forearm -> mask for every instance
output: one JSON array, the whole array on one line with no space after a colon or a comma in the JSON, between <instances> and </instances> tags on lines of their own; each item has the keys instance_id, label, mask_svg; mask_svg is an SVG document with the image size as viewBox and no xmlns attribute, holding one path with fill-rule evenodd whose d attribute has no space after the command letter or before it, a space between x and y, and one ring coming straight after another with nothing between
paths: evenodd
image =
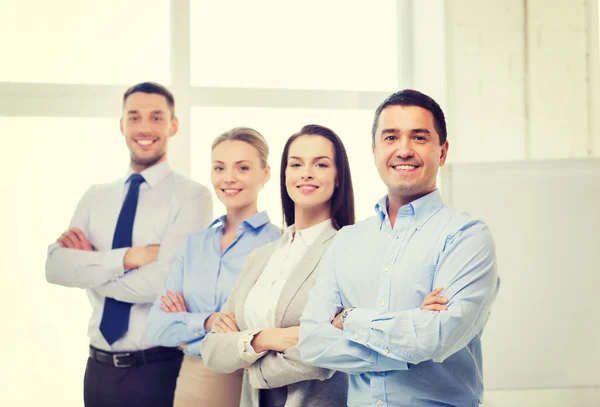
<instances>
[{"instance_id":1,"label":"forearm","mask_svg":"<svg viewBox=\"0 0 600 407\"><path fill-rule=\"evenodd\" d=\"M344 325L344 337L348 340L372 349L383 356L416 364L430 360L441 362L454 353L466 346L483 328L486 322L490 306L463 301L452 304L447 311L436 313L419 309L415 309L378 315L376 311L372 310L356 309L349 314Z\"/></svg>"},{"instance_id":2,"label":"forearm","mask_svg":"<svg viewBox=\"0 0 600 407\"><path fill-rule=\"evenodd\" d=\"M312 321L303 320L300 327L300 337L299 350L305 363L313 366L340 371L352 374L360 374L370 372L381 372L395 370L407 370L408 366L405 361L385 357L361 344L351 341L344 337L343 332L327 322L319 323Z\"/></svg>"},{"instance_id":3,"label":"forearm","mask_svg":"<svg viewBox=\"0 0 600 407\"><path fill-rule=\"evenodd\" d=\"M251 364L252 363L241 357L245 351L243 347L244 338L251 334L250 329L240 332L218 333L213 330L206 335L200 346L200 351L205 366L212 371L219 373L232 373Z\"/></svg>"},{"instance_id":4,"label":"forearm","mask_svg":"<svg viewBox=\"0 0 600 407\"><path fill-rule=\"evenodd\" d=\"M113 298L120 301L131 303L152 303L164 290L165 279L168 273L170 265L163 261L157 261L129 271L122 276L111 280L95 288L98 293L103 296Z\"/></svg>"},{"instance_id":5,"label":"forearm","mask_svg":"<svg viewBox=\"0 0 600 407\"><path fill-rule=\"evenodd\" d=\"M48 252L45 269L47 282L68 287L91 288L97 287L113 279L123 275L124 271L123 264L123 259L127 249L119 249L103 251L94 251L63 248L55 242L48 248Z\"/></svg>"},{"instance_id":6,"label":"forearm","mask_svg":"<svg viewBox=\"0 0 600 407\"><path fill-rule=\"evenodd\" d=\"M155 302L150 311L147 326L147 332L148 336L153 343L157 345L172 347L198 340L203 338L206 334L204 327L204 321L211 313L201 313L179 312L173 313L163 311L160 307L159 303Z\"/></svg>"},{"instance_id":7,"label":"forearm","mask_svg":"<svg viewBox=\"0 0 600 407\"><path fill-rule=\"evenodd\" d=\"M288 349L284 353L271 351L251 365L248 369L249 380L253 388L260 389L278 388L302 381L313 380L324 380L328 379L334 374L333 370L324 369L307 365L302 361L297 345Z\"/></svg>"}]
</instances>

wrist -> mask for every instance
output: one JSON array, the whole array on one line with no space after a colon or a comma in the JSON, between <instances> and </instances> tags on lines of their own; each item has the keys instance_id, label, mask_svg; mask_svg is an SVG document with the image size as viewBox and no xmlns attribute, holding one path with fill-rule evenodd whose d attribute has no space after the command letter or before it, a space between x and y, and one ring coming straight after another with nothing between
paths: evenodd
<instances>
[{"instance_id":1,"label":"wrist","mask_svg":"<svg viewBox=\"0 0 600 407\"><path fill-rule=\"evenodd\" d=\"M135 261L136 255L136 249L138 248L130 247L125 254L123 258L123 266L125 270L129 270L135 268L139 267L138 266Z\"/></svg>"},{"instance_id":2,"label":"wrist","mask_svg":"<svg viewBox=\"0 0 600 407\"><path fill-rule=\"evenodd\" d=\"M352 307L351 308L347 308L342 311L340 317L342 326L342 330L344 326L347 318L350 313L356 308Z\"/></svg>"},{"instance_id":3,"label":"wrist","mask_svg":"<svg viewBox=\"0 0 600 407\"><path fill-rule=\"evenodd\" d=\"M257 333L252 340L250 344L256 353L261 353L270 349L268 345L268 328L266 328Z\"/></svg>"}]
</instances>

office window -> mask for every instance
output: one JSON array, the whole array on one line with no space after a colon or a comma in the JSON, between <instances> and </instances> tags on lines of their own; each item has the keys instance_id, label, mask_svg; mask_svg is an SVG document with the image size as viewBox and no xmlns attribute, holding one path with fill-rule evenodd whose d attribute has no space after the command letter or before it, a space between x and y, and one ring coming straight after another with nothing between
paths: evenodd
<instances>
[{"instance_id":1,"label":"office window","mask_svg":"<svg viewBox=\"0 0 600 407\"><path fill-rule=\"evenodd\" d=\"M396 0L380 0L376 2L367 2L359 0L332 0L328 1L310 0L299 2L283 2L275 0L259 0L255 1L227 1L221 2L191 1L191 77L193 86L346 90L385 91L394 90L397 86Z\"/></svg>"},{"instance_id":2,"label":"office window","mask_svg":"<svg viewBox=\"0 0 600 407\"><path fill-rule=\"evenodd\" d=\"M0 0L0 48L2 52L2 62L0 66L0 81L23 82L110 84L128 84L148 80L168 83L170 79L170 64L169 1L163 0L149 2L142 0L112 0L102 1L62 0L46 1L24 0L18 1Z\"/></svg>"},{"instance_id":3,"label":"office window","mask_svg":"<svg viewBox=\"0 0 600 407\"><path fill-rule=\"evenodd\" d=\"M385 186L380 180L373 162L371 147L371 127L373 110L327 110L305 109L251 108L197 107L192 109L192 163L191 174L194 179L212 188L210 181L210 147L213 139L225 131L237 126L246 126L258 130L266 139L270 148L271 179L261 194L259 200L259 209L268 211L273 223L278 225L282 224L282 216L279 185L280 180L279 175L282 150L287 138L307 124L318 124L326 126L335 131L344 143L349 157L354 188L357 220L372 216L374 203L386 192ZM225 210L222 204L215 198L215 215L223 214Z\"/></svg>"},{"instance_id":4,"label":"office window","mask_svg":"<svg viewBox=\"0 0 600 407\"><path fill-rule=\"evenodd\" d=\"M62 406L82 406L83 377L87 355L87 324L91 312L85 291L51 285L46 282L44 274L46 249L68 226L78 200L91 184L113 180L123 176L127 168L128 152L120 135L116 119L17 118L1 117L0 132L3 136L5 149L0 164L3 209L0 213L0 224L5 232L0 235L0 247L10 249L3 252L3 272L8 278L4 287L9 300L2 312L3 333L0 337L0 347L3 351L0 366L0 377L6 378L1 386L2 404L29 406L55 404L59 399Z\"/></svg>"}]
</instances>

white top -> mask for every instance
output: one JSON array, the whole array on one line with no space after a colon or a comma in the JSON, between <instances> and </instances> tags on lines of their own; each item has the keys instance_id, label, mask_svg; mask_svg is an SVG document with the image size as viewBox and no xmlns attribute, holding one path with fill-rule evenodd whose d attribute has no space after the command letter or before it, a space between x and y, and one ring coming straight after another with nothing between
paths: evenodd
<instances>
[{"instance_id":1,"label":"white top","mask_svg":"<svg viewBox=\"0 0 600 407\"><path fill-rule=\"evenodd\" d=\"M56 242L49 246L46 264L46 275L49 282L69 287L86 288L92 308L92 313L88 327L91 346L108 351L133 351L154 347L146 335L147 317L153 301L164 292L164 281L175 255L181 248L188 234L196 229L207 227L212 217L212 199L210 191L205 187L173 171L165 161L140 172L146 181L141 184L132 237L133 246L143 246L160 243L160 250L156 261L136 269L123 270L123 258L128 248L112 249L112 242L118 217L129 186L129 177L133 172L130 168L125 177L114 182L92 186L79 202L69 227L80 228L96 250L89 251L62 248ZM99 329L106 296L132 304L128 332L111 346L106 342Z\"/></svg>"},{"instance_id":2,"label":"white top","mask_svg":"<svg viewBox=\"0 0 600 407\"><path fill-rule=\"evenodd\" d=\"M250 335L241 338L240 347L245 351L244 359L252 363L267 352L256 353L250 344L254 336L264 328L275 328L274 313L281 293L294 268L307 252L318 236L327 229L335 231L330 218L309 228L295 232L295 225L288 227L284 232L274 252L262 273L248 294L244 307L244 317L248 327L252 331Z\"/></svg>"}]
</instances>

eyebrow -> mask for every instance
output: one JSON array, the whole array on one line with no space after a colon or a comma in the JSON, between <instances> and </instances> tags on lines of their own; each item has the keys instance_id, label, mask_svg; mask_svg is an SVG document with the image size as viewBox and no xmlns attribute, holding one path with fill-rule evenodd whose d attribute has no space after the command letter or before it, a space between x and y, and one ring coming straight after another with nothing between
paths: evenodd
<instances>
[{"instance_id":1,"label":"eyebrow","mask_svg":"<svg viewBox=\"0 0 600 407\"><path fill-rule=\"evenodd\" d=\"M160 110L155 110L151 111L151 114L158 115L164 115L165 113L164 111ZM134 109L132 110L127 111L127 115L138 114L140 114L141 113L137 110Z\"/></svg>"},{"instance_id":2,"label":"eyebrow","mask_svg":"<svg viewBox=\"0 0 600 407\"><path fill-rule=\"evenodd\" d=\"M382 130L381 134L390 134L401 133L400 129L394 128L387 128ZM416 129L411 129L410 132L411 134L420 133L424 133L430 135L431 135L431 133L428 129L422 128L414 128Z\"/></svg>"},{"instance_id":3,"label":"eyebrow","mask_svg":"<svg viewBox=\"0 0 600 407\"><path fill-rule=\"evenodd\" d=\"M251 162L247 160L239 160L234 163L234 164L238 164L245 163L251 164ZM214 160L213 163L215 163L226 164L222 161L218 160Z\"/></svg>"},{"instance_id":4,"label":"eyebrow","mask_svg":"<svg viewBox=\"0 0 600 407\"><path fill-rule=\"evenodd\" d=\"M313 158L313 161L316 161L320 159L327 159L331 161L333 160L328 156L318 156ZM290 155L289 160L293 159L302 160L300 157L292 156L291 157Z\"/></svg>"}]
</instances>

